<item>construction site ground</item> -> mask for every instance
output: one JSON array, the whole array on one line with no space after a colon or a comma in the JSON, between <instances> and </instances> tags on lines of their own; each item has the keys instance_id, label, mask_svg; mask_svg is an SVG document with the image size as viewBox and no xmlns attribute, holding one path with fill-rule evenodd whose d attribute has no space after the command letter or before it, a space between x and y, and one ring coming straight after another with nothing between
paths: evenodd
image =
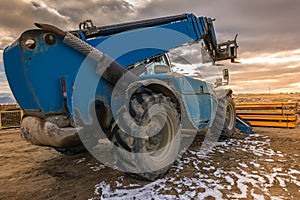
<instances>
[{"instance_id":1,"label":"construction site ground","mask_svg":"<svg viewBox=\"0 0 300 200\"><path fill-rule=\"evenodd\" d=\"M198 135L190 148L164 177L151 182L136 180L122 172L106 167L87 153L70 156L63 155L50 148L31 145L21 139L19 129L0 131L0 199L107 199L218 199L300 199L300 126L295 129L273 128L254 128L255 135L243 135L236 133L231 139L220 141L206 154L199 153L204 139L204 135Z\"/></svg>"}]
</instances>

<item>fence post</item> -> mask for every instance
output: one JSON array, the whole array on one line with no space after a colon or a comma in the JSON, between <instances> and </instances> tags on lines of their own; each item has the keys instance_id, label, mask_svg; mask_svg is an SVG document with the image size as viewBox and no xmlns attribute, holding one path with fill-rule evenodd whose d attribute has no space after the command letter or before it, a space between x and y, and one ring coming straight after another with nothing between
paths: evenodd
<instances>
[{"instance_id":1,"label":"fence post","mask_svg":"<svg viewBox=\"0 0 300 200\"><path fill-rule=\"evenodd\" d=\"M1 115L2 117L2 112L0 110L0 130L2 130L2 122Z\"/></svg>"}]
</instances>

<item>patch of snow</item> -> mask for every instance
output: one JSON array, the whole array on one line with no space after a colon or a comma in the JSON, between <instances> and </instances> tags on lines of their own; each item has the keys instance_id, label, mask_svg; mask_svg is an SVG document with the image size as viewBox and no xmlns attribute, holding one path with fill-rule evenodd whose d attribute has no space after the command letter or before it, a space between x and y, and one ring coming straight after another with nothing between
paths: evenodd
<instances>
[{"instance_id":1,"label":"patch of snow","mask_svg":"<svg viewBox=\"0 0 300 200\"><path fill-rule=\"evenodd\" d=\"M234 179L233 179L228 175L224 177L227 182L231 185L234 185Z\"/></svg>"},{"instance_id":2,"label":"patch of snow","mask_svg":"<svg viewBox=\"0 0 300 200\"><path fill-rule=\"evenodd\" d=\"M77 164L79 164L85 161L87 159L84 157L81 158L73 161Z\"/></svg>"},{"instance_id":3,"label":"patch of snow","mask_svg":"<svg viewBox=\"0 0 300 200\"><path fill-rule=\"evenodd\" d=\"M277 197L271 197L271 200L283 200L283 198L279 196Z\"/></svg>"},{"instance_id":4,"label":"patch of snow","mask_svg":"<svg viewBox=\"0 0 300 200\"><path fill-rule=\"evenodd\" d=\"M90 169L95 172L98 171L99 171L106 168L106 166L102 164L100 164L96 166L90 166Z\"/></svg>"},{"instance_id":5,"label":"patch of snow","mask_svg":"<svg viewBox=\"0 0 300 200\"><path fill-rule=\"evenodd\" d=\"M272 174L266 174L264 175L268 180L269 181L268 184L265 185L268 187L269 187L273 186L275 178L277 175L278 174L274 173Z\"/></svg>"},{"instance_id":6,"label":"patch of snow","mask_svg":"<svg viewBox=\"0 0 300 200\"><path fill-rule=\"evenodd\" d=\"M245 176L238 174L235 172L229 172L230 174L234 176L238 179L236 183L241 193L234 193L228 196L231 198L238 199L243 198L247 198L247 192L248 188L247 184L257 185L256 184L258 183L254 179L248 178Z\"/></svg>"},{"instance_id":7,"label":"patch of snow","mask_svg":"<svg viewBox=\"0 0 300 200\"><path fill-rule=\"evenodd\" d=\"M276 178L279 182L279 185L283 188L287 187L286 186L284 179L280 177L276 177Z\"/></svg>"},{"instance_id":8,"label":"patch of snow","mask_svg":"<svg viewBox=\"0 0 300 200\"><path fill-rule=\"evenodd\" d=\"M261 165L257 163L253 162L250 162L250 165L251 163L254 167L259 168L260 168Z\"/></svg>"},{"instance_id":9,"label":"patch of snow","mask_svg":"<svg viewBox=\"0 0 300 200\"><path fill-rule=\"evenodd\" d=\"M293 183L300 187L300 182L294 179L293 180L292 178L291 183Z\"/></svg>"},{"instance_id":10,"label":"patch of snow","mask_svg":"<svg viewBox=\"0 0 300 200\"><path fill-rule=\"evenodd\" d=\"M289 169L288 174L300 174L300 171L293 169Z\"/></svg>"},{"instance_id":11,"label":"patch of snow","mask_svg":"<svg viewBox=\"0 0 300 200\"><path fill-rule=\"evenodd\" d=\"M284 156L283 154L277 154L277 156L281 157L285 157Z\"/></svg>"},{"instance_id":12,"label":"patch of snow","mask_svg":"<svg viewBox=\"0 0 300 200\"><path fill-rule=\"evenodd\" d=\"M225 151L223 150L218 150L219 153L223 153L224 155Z\"/></svg>"},{"instance_id":13,"label":"patch of snow","mask_svg":"<svg viewBox=\"0 0 300 200\"><path fill-rule=\"evenodd\" d=\"M252 189L251 192L251 196L252 196L254 200L264 200L264 198L265 200L264 195L255 194L254 191L254 189Z\"/></svg>"},{"instance_id":14,"label":"patch of snow","mask_svg":"<svg viewBox=\"0 0 300 200\"><path fill-rule=\"evenodd\" d=\"M195 190L193 191L186 191L183 195L179 195L179 198L184 200L187 199L185 200L194 199L196 195L197 194Z\"/></svg>"},{"instance_id":15,"label":"patch of snow","mask_svg":"<svg viewBox=\"0 0 300 200\"><path fill-rule=\"evenodd\" d=\"M104 181L99 184L98 183L95 187L95 194L99 196L101 192L101 199L104 199L117 200L121 198L124 199L134 199L132 198L139 199L147 199L155 197L158 198L163 197L165 198L166 196L159 194L159 191L163 190L167 188L166 184L165 184L167 180L165 179L159 179L140 188L128 189L118 189L112 190L110 184Z\"/></svg>"},{"instance_id":16,"label":"patch of snow","mask_svg":"<svg viewBox=\"0 0 300 200\"><path fill-rule=\"evenodd\" d=\"M127 187L138 187L142 185L139 184L129 184ZM125 187L126 189L126 186L124 186Z\"/></svg>"},{"instance_id":17,"label":"patch of snow","mask_svg":"<svg viewBox=\"0 0 300 200\"><path fill-rule=\"evenodd\" d=\"M270 162L274 162L274 160L272 159L265 159L265 161Z\"/></svg>"},{"instance_id":18,"label":"patch of snow","mask_svg":"<svg viewBox=\"0 0 300 200\"><path fill-rule=\"evenodd\" d=\"M201 193L200 193L197 195L197 199L204 199L210 197L212 197L216 199L224 199L222 193L218 190L216 190L208 188L205 192Z\"/></svg>"},{"instance_id":19,"label":"patch of snow","mask_svg":"<svg viewBox=\"0 0 300 200\"><path fill-rule=\"evenodd\" d=\"M201 168L207 171L210 171L210 168L208 167L203 167Z\"/></svg>"},{"instance_id":20,"label":"patch of snow","mask_svg":"<svg viewBox=\"0 0 300 200\"><path fill-rule=\"evenodd\" d=\"M249 168L247 167L249 166L244 163L239 163L237 164L244 168Z\"/></svg>"},{"instance_id":21,"label":"patch of snow","mask_svg":"<svg viewBox=\"0 0 300 200\"><path fill-rule=\"evenodd\" d=\"M276 161L284 163L287 161L285 160L279 159Z\"/></svg>"},{"instance_id":22,"label":"patch of snow","mask_svg":"<svg viewBox=\"0 0 300 200\"><path fill-rule=\"evenodd\" d=\"M116 186L119 187L123 186L123 183L122 182L124 178L124 176L120 176L122 177L119 177L117 181L114 182L116 182Z\"/></svg>"},{"instance_id":23,"label":"patch of snow","mask_svg":"<svg viewBox=\"0 0 300 200\"><path fill-rule=\"evenodd\" d=\"M273 171L276 172L282 172L282 168L273 168Z\"/></svg>"}]
</instances>

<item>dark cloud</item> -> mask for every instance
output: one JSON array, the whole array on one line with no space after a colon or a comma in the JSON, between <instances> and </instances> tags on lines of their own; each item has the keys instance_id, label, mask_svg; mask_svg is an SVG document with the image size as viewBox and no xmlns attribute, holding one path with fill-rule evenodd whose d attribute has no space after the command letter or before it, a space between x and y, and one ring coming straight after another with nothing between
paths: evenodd
<instances>
[{"instance_id":1,"label":"dark cloud","mask_svg":"<svg viewBox=\"0 0 300 200\"><path fill-rule=\"evenodd\" d=\"M299 34L300 36L300 26L297 25L300 18L299 11L300 5L300 1L290 0L276 0L268 1L254 0L250 1L232 0L215 0L211 1L203 0L191 0L187 1L177 0L154 0L144 1L143 7L136 7L128 1L122 0L75 0L71 1L51 0L35 0L29 1L11 0L9 1L0 1L0 28L2 35L0 38L0 50L15 40L24 30L34 28L33 23L38 22L53 24L66 30L77 29L79 23L86 19L92 19L97 26L171 15L175 15L183 13L193 13L199 16L206 16L216 18L215 25L219 42L223 42L234 37L237 32L239 34L238 41L240 46L239 51L239 58L263 57L267 53L288 52L281 57L290 57L290 50L299 49L300 45ZM292 62L283 62L275 64L265 63L259 63L237 64L228 66L231 72L231 80L234 87L239 91L248 90L259 91L265 89L270 85L275 88L287 88L291 87L299 82L300 68L298 62L294 61ZM186 64L186 62L190 62L194 64L201 62L201 48L199 47L187 47L176 51L176 55L171 58L178 64ZM0 65L0 72L3 71L2 54L1 52Z\"/></svg>"},{"instance_id":2,"label":"dark cloud","mask_svg":"<svg viewBox=\"0 0 300 200\"><path fill-rule=\"evenodd\" d=\"M40 4L33 1L32 3L31 1L32 6L36 8L41 8L41 5Z\"/></svg>"},{"instance_id":3,"label":"dark cloud","mask_svg":"<svg viewBox=\"0 0 300 200\"><path fill-rule=\"evenodd\" d=\"M119 0L104 1L100 1L96 2L91 0L84 1L84 4L79 7L67 6L60 7L59 10L64 15L68 16L73 23L76 24L76 29L79 23L86 19L92 19L96 25L101 26L99 25L104 25L122 22L126 21L130 19L130 15L134 12L134 6L129 3L125 1ZM61 1L53 1L58 3Z\"/></svg>"},{"instance_id":4,"label":"dark cloud","mask_svg":"<svg viewBox=\"0 0 300 200\"><path fill-rule=\"evenodd\" d=\"M30 28L34 28L33 23L36 22L43 22L63 24L67 23L67 17L62 15L57 11L53 8L45 6L41 6L40 4L35 3L16 0L10 0L9 3L6 1L0 1L0 6L1 10L0 15L1 20L0 21L0 28L3 34L8 38L12 38L16 39L23 31ZM1 39L2 44L6 42L5 40Z\"/></svg>"},{"instance_id":5,"label":"dark cloud","mask_svg":"<svg viewBox=\"0 0 300 200\"><path fill-rule=\"evenodd\" d=\"M33 23L38 22L53 24L67 30L74 29L78 29L78 24L87 19L92 19L96 25L115 23L128 20L129 16L133 13L133 6L125 1L119 0L113 0L95 1L91 0L79 1L59 1L55 0L49 1L28 1L10 0L9 3L5 1L0 1L0 30L6 34L4 35L15 39L25 30L34 28ZM7 40L0 39L0 44L7 46ZM8 42L11 43L12 39Z\"/></svg>"},{"instance_id":6,"label":"dark cloud","mask_svg":"<svg viewBox=\"0 0 300 200\"><path fill-rule=\"evenodd\" d=\"M0 82L2 83L7 81L6 77L3 71L2 73L0 70Z\"/></svg>"},{"instance_id":7,"label":"dark cloud","mask_svg":"<svg viewBox=\"0 0 300 200\"><path fill-rule=\"evenodd\" d=\"M256 0L249 1L231 0L221 1L223 0L205 1L194 0L186 1L171 1L155 0L140 10L138 15L140 18L175 14L182 13L192 12L198 15L210 16L217 19L215 25L220 41L230 39L234 37L235 33L239 33L239 42L241 47L241 51L262 52L294 49L300 46L298 36L300 33L300 26L297 26L297 23L300 19L299 11L300 1L288 0L283 1L279 0L266 1Z\"/></svg>"},{"instance_id":8,"label":"dark cloud","mask_svg":"<svg viewBox=\"0 0 300 200\"><path fill-rule=\"evenodd\" d=\"M1 57L0 62L0 73L3 72L4 72L4 67L2 58L3 56L3 52L4 51L0 50L0 59Z\"/></svg>"},{"instance_id":9,"label":"dark cloud","mask_svg":"<svg viewBox=\"0 0 300 200\"><path fill-rule=\"evenodd\" d=\"M300 18L299 11L300 1L290 0L276 0L268 1L254 0L250 1L230 0L225 1L217 0L213 1L195 0L184 1L176 0L171 1L161 0L153 0L148 3L145 3L144 7L138 8L124 0L101 0L97 1L91 0L82 1L76 0L72 1L50 0L41 1L37 0L29 2L29 1L10 0L9 2L5 1L0 1L1 16L0 27L16 37L25 29L33 27L33 22L37 21L51 23L63 28L70 28L77 29L78 23L86 19L92 19L96 25L102 25L130 21L134 19L141 19L185 13L194 13L199 16L203 15L212 17L217 19L215 24L219 39L221 41L233 38L236 33L239 33L240 51L257 53L271 51L275 52L285 50L298 48L300 44L298 37L300 33L300 26L296 26Z\"/></svg>"},{"instance_id":10,"label":"dark cloud","mask_svg":"<svg viewBox=\"0 0 300 200\"><path fill-rule=\"evenodd\" d=\"M201 47L200 44L195 44L191 46L186 46L177 48L173 50L169 53L169 57L170 57L173 63L184 64L190 64L201 63L202 61L201 51Z\"/></svg>"}]
</instances>

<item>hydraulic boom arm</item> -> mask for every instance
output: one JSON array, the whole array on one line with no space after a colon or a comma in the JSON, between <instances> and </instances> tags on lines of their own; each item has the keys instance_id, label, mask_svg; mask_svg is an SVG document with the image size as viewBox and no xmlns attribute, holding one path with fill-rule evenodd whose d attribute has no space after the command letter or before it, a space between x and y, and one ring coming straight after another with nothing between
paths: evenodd
<instances>
[{"instance_id":1,"label":"hydraulic boom arm","mask_svg":"<svg viewBox=\"0 0 300 200\"><path fill-rule=\"evenodd\" d=\"M234 59L237 58L237 50L238 46L236 40L238 35L232 40L218 44L215 32L213 23L213 19L205 17L201 17L197 18L194 14L184 14L180 15L159 18L119 24L107 26L99 27L94 26L91 20L87 20L81 23L80 23L79 27L86 39L92 38L103 37L108 37L116 34L130 31L140 29L150 28L157 27L166 28L177 31L184 34L189 36L193 40L189 41L180 41L183 43L177 43L177 45L175 41L175 46L179 46L184 44L198 41L203 40L206 49L213 61L213 62L222 60L231 59L231 62L234 62ZM167 47L164 49L168 49L171 47Z\"/></svg>"}]
</instances>

